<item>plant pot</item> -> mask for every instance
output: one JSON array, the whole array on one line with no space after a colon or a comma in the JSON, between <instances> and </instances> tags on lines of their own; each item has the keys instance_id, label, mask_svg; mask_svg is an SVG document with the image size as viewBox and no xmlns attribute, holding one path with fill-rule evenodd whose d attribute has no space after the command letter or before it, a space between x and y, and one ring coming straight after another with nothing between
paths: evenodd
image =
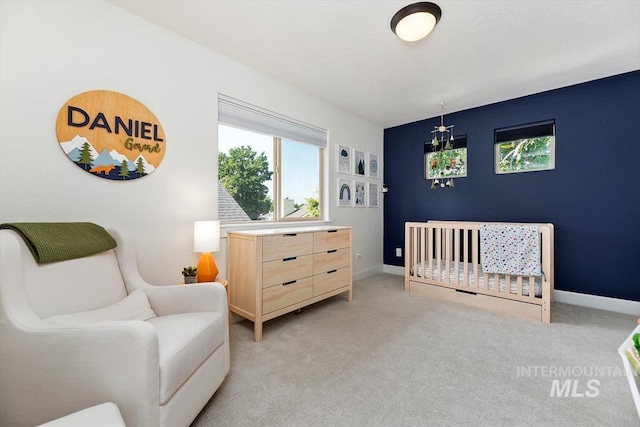
<instances>
[{"instance_id":1,"label":"plant pot","mask_svg":"<svg viewBox=\"0 0 640 427\"><path fill-rule=\"evenodd\" d=\"M184 283L187 284L192 284L197 282L197 276L184 276Z\"/></svg>"}]
</instances>

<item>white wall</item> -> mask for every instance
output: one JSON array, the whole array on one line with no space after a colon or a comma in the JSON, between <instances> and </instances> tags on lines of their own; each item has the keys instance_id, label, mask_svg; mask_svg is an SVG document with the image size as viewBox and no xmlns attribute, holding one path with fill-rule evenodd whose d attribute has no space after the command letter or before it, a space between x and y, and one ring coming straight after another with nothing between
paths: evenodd
<instances>
[{"instance_id":1,"label":"white wall","mask_svg":"<svg viewBox=\"0 0 640 427\"><path fill-rule=\"evenodd\" d=\"M382 209L336 208L335 146L341 144L379 154L382 163L383 129L146 21L104 1L3 1L0 6L0 222L25 221L89 221L118 228L136 241L141 274L148 281L159 284L180 283L182 266L196 263L199 254L193 252L193 220L217 218L217 94L222 93L327 129L330 137L327 161L329 172L326 184L331 219L334 224L354 226L354 255L359 252L365 255L353 265L356 279L382 270ZM55 131L55 120L62 105L75 94L99 89L121 92L139 100L156 115L166 134L166 154L158 169L149 176L129 182L116 182L91 176L73 164L59 146ZM215 255L223 275L225 271L223 252Z\"/></svg>"}]
</instances>

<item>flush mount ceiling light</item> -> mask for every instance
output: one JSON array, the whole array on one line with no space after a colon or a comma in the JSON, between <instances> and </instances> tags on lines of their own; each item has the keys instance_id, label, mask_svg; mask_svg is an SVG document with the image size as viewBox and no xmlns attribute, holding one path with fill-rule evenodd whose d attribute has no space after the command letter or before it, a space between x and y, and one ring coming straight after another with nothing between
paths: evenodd
<instances>
[{"instance_id":1,"label":"flush mount ceiling light","mask_svg":"<svg viewBox=\"0 0 640 427\"><path fill-rule=\"evenodd\" d=\"M422 39L430 33L441 18L442 12L439 6L430 2L418 2L406 6L398 11L393 17L391 21L391 30L403 40L408 41L416 41Z\"/></svg>"}]
</instances>

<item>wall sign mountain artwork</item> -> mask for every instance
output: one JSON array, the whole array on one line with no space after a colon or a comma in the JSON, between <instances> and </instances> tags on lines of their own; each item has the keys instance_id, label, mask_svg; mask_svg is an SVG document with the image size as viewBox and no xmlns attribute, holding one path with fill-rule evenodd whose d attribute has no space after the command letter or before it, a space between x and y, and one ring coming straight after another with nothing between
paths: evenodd
<instances>
[{"instance_id":1,"label":"wall sign mountain artwork","mask_svg":"<svg viewBox=\"0 0 640 427\"><path fill-rule=\"evenodd\" d=\"M65 103L58 114L56 125L56 132L61 148L74 163L85 171L101 178L123 181L141 178L154 172L163 159L166 146L164 131L155 115L141 103L126 95L116 92L101 90L80 93Z\"/></svg>"}]
</instances>

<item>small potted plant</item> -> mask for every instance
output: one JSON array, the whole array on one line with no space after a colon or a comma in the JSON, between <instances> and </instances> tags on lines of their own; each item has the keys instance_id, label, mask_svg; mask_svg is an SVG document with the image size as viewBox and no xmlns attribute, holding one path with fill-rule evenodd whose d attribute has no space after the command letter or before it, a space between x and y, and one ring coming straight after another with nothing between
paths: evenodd
<instances>
[{"instance_id":1,"label":"small potted plant","mask_svg":"<svg viewBox=\"0 0 640 427\"><path fill-rule=\"evenodd\" d=\"M185 284L189 284L196 283L197 279L197 267L195 266L188 266L183 268L182 274L184 277L184 282Z\"/></svg>"}]
</instances>

